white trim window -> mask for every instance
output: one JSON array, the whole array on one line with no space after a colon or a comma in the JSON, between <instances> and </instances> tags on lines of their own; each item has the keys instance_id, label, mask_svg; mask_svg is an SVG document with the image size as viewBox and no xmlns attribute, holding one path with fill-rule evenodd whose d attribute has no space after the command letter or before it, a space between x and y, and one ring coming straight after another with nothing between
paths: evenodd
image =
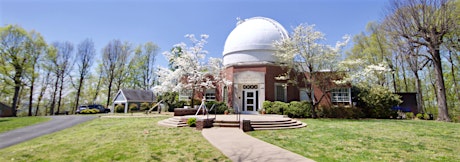
<instances>
[{"instance_id":1,"label":"white trim window","mask_svg":"<svg viewBox=\"0 0 460 162\"><path fill-rule=\"evenodd\" d=\"M179 93L179 100L182 101L190 101L192 93L192 91L188 89L183 89L185 90L181 90Z\"/></svg>"},{"instance_id":2,"label":"white trim window","mask_svg":"<svg viewBox=\"0 0 460 162\"><path fill-rule=\"evenodd\" d=\"M349 88L336 88L331 90L331 102L335 105L343 104L344 105L350 105L351 103L351 89Z\"/></svg>"},{"instance_id":3,"label":"white trim window","mask_svg":"<svg viewBox=\"0 0 460 162\"><path fill-rule=\"evenodd\" d=\"M205 93L205 99L208 101L215 101L216 99L216 89L214 88L210 89L207 89Z\"/></svg>"},{"instance_id":4,"label":"white trim window","mask_svg":"<svg viewBox=\"0 0 460 162\"><path fill-rule=\"evenodd\" d=\"M275 83L275 100L278 101L286 102L287 100L287 84L281 83Z\"/></svg>"}]
</instances>

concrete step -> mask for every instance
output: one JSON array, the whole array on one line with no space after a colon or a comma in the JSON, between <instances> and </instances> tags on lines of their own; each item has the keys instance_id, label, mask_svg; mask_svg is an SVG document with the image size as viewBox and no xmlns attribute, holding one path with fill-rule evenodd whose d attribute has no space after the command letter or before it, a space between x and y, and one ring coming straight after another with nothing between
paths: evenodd
<instances>
[{"instance_id":1,"label":"concrete step","mask_svg":"<svg viewBox=\"0 0 460 162\"><path fill-rule=\"evenodd\" d=\"M213 123L213 126L216 127L234 127L238 128L240 126L239 123L224 123L226 122L219 123L215 123L217 122Z\"/></svg>"},{"instance_id":2,"label":"concrete step","mask_svg":"<svg viewBox=\"0 0 460 162\"><path fill-rule=\"evenodd\" d=\"M172 117L174 118L170 118L163 120L159 121L158 124L163 126L174 127L184 127L188 126L188 125L180 120L180 118L176 117Z\"/></svg>"},{"instance_id":3,"label":"concrete step","mask_svg":"<svg viewBox=\"0 0 460 162\"><path fill-rule=\"evenodd\" d=\"M261 125L257 125L251 124L253 128L268 128L283 127L288 127L302 125L302 123L297 121L294 121L294 123L278 124Z\"/></svg>"},{"instance_id":4,"label":"concrete step","mask_svg":"<svg viewBox=\"0 0 460 162\"><path fill-rule=\"evenodd\" d=\"M295 120L288 120L286 121L267 121L261 122L255 121L251 121L251 125L275 125L290 124L298 122Z\"/></svg>"},{"instance_id":5,"label":"concrete step","mask_svg":"<svg viewBox=\"0 0 460 162\"><path fill-rule=\"evenodd\" d=\"M274 130L287 129L291 129L302 128L307 126L307 124L303 123L301 125L286 127L273 127L259 128L261 127L257 128L254 128L254 130Z\"/></svg>"}]
</instances>

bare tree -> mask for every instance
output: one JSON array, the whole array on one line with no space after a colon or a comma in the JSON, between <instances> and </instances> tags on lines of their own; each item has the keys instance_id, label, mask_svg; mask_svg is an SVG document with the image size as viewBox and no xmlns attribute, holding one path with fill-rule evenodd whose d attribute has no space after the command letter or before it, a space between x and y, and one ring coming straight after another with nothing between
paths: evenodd
<instances>
[{"instance_id":1,"label":"bare tree","mask_svg":"<svg viewBox=\"0 0 460 162\"><path fill-rule=\"evenodd\" d=\"M389 7L389 12L386 17L385 22L387 31L405 39L410 43L426 47L430 55L429 59L432 61L435 75L435 80L437 96L438 114L437 120L442 121L451 121L451 120L448 114L448 109L446 99L446 89L445 89L440 52L440 48L444 41L443 39L445 35L455 30L456 30L456 20L453 16L456 8L447 0L393 0Z\"/></svg>"},{"instance_id":2,"label":"bare tree","mask_svg":"<svg viewBox=\"0 0 460 162\"><path fill-rule=\"evenodd\" d=\"M13 116L16 116L16 109L19 99L20 90L23 84L23 78L25 71L25 67L29 62L29 55L24 47L30 38L27 32L22 28L18 26L14 25L9 25L3 28L0 28L0 72L6 77L4 81L14 87L14 91L12 107Z\"/></svg>"},{"instance_id":3,"label":"bare tree","mask_svg":"<svg viewBox=\"0 0 460 162\"><path fill-rule=\"evenodd\" d=\"M55 98L57 91L58 93L57 104L57 111L55 112L59 113L60 111L62 98L64 87L64 82L67 77L68 76L72 66L72 60L73 44L69 42L56 42L51 45L56 49L56 54L52 61L53 63L54 69L54 73L56 78L55 83L53 99L50 113L53 114L55 113L54 110L56 100Z\"/></svg>"},{"instance_id":4,"label":"bare tree","mask_svg":"<svg viewBox=\"0 0 460 162\"><path fill-rule=\"evenodd\" d=\"M127 53L123 43L119 40L112 40L104 47L103 51L102 66L103 64L102 74L105 78L106 84L108 86L106 107L107 106L108 107L110 103L112 90L114 84L117 79L120 81L122 76L118 76L123 73L124 69L123 69L126 62L126 55ZM120 88L121 85L118 85L117 88ZM121 84L121 82L117 83Z\"/></svg>"},{"instance_id":5,"label":"bare tree","mask_svg":"<svg viewBox=\"0 0 460 162\"><path fill-rule=\"evenodd\" d=\"M154 75L155 67L154 67L158 50L159 49L157 45L152 42L147 42L143 47L143 54L141 58L143 61L141 65L142 75L142 79L143 83L142 88L146 90L148 90L152 88L154 81Z\"/></svg>"},{"instance_id":6,"label":"bare tree","mask_svg":"<svg viewBox=\"0 0 460 162\"><path fill-rule=\"evenodd\" d=\"M83 84L90 71L90 68L92 64L95 53L95 51L94 42L90 39L85 39L85 40L81 42L78 46L78 50L76 54L76 61L78 68L78 78L77 89L75 109L73 111L75 112L79 105L80 96Z\"/></svg>"},{"instance_id":7,"label":"bare tree","mask_svg":"<svg viewBox=\"0 0 460 162\"><path fill-rule=\"evenodd\" d=\"M30 57L30 65L28 74L29 84L29 99L28 112L28 116L32 116L33 99L35 83L37 78L38 78L38 72L40 64L39 61L46 49L47 45L44 39L38 32L33 31L29 33L31 39L30 39L26 45L27 52L29 53Z\"/></svg>"}]
</instances>

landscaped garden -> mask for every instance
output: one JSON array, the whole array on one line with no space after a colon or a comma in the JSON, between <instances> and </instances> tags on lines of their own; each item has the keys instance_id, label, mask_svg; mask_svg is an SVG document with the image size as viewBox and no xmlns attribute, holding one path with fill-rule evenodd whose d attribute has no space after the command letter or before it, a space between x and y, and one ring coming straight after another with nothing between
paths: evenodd
<instances>
[{"instance_id":1,"label":"landscaped garden","mask_svg":"<svg viewBox=\"0 0 460 162\"><path fill-rule=\"evenodd\" d=\"M333 119L304 119L300 121L307 123L307 127L300 129L260 131L249 132L249 134L264 141L268 142L317 161L460 161L460 124L421 120L387 120L371 119L355 120Z\"/></svg>"},{"instance_id":2,"label":"landscaped garden","mask_svg":"<svg viewBox=\"0 0 460 162\"><path fill-rule=\"evenodd\" d=\"M171 128L158 126L156 122L170 116L165 117L145 118L99 118L58 132L33 139L29 141L0 150L0 161L106 161L228 161L227 157L214 147L202 137L201 132L191 128Z\"/></svg>"},{"instance_id":3,"label":"landscaped garden","mask_svg":"<svg viewBox=\"0 0 460 162\"><path fill-rule=\"evenodd\" d=\"M27 126L50 120L50 118L42 117L24 117L18 118L14 117L10 117L8 118L0 118L0 133L16 129Z\"/></svg>"}]
</instances>

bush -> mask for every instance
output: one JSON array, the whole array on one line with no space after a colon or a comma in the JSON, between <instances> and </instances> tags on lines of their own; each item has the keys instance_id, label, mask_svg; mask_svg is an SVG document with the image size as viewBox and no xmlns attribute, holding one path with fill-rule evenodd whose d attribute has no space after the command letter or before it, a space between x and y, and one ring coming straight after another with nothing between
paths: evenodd
<instances>
[{"instance_id":1,"label":"bush","mask_svg":"<svg viewBox=\"0 0 460 162\"><path fill-rule=\"evenodd\" d=\"M186 123L191 127L195 127L196 125L196 118L188 118L187 122Z\"/></svg>"},{"instance_id":2,"label":"bush","mask_svg":"<svg viewBox=\"0 0 460 162\"><path fill-rule=\"evenodd\" d=\"M415 116L419 119L423 119L423 114L419 113Z\"/></svg>"},{"instance_id":3,"label":"bush","mask_svg":"<svg viewBox=\"0 0 460 162\"><path fill-rule=\"evenodd\" d=\"M355 89L358 91L357 96L358 107L362 107L363 112L365 117L374 118L388 118L397 116L397 112L391 109L393 107L401 103L400 96L392 93L389 89L381 86L371 86L373 87L365 86L359 86Z\"/></svg>"},{"instance_id":4,"label":"bush","mask_svg":"<svg viewBox=\"0 0 460 162\"><path fill-rule=\"evenodd\" d=\"M95 109L87 109L83 110L79 113L84 114L95 114L99 113L99 110Z\"/></svg>"},{"instance_id":5,"label":"bush","mask_svg":"<svg viewBox=\"0 0 460 162\"><path fill-rule=\"evenodd\" d=\"M227 105L223 102L212 101L208 101L207 103L206 101L206 106L208 109L212 109L211 108L214 103L215 105L212 111L208 112L211 114L213 114L216 110L216 114L224 114L225 110L229 110L228 109Z\"/></svg>"},{"instance_id":6,"label":"bush","mask_svg":"<svg viewBox=\"0 0 460 162\"><path fill-rule=\"evenodd\" d=\"M423 117L425 120L429 120L430 118L429 114L425 113L424 112Z\"/></svg>"},{"instance_id":7,"label":"bush","mask_svg":"<svg viewBox=\"0 0 460 162\"><path fill-rule=\"evenodd\" d=\"M124 111L125 107L121 104L119 104L115 106L115 111L118 113L124 113Z\"/></svg>"},{"instance_id":8,"label":"bush","mask_svg":"<svg viewBox=\"0 0 460 162\"><path fill-rule=\"evenodd\" d=\"M268 109L272 109L271 108L273 104L273 102L269 101L265 100L267 101L264 101L262 106L263 108L264 110L265 108L266 113L268 113Z\"/></svg>"},{"instance_id":9,"label":"bush","mask_svg":"<svg viewBox=\"0 0 460 162\"><path fill-rule=\"evenodd\" d=\"M140 110L144 111L145 110L149 110L151 108L151 104L146 102L144 102L140 104Z\"/></svg>"},{"instance_id":10,"label":"bush","mask_svg":"<svg viewBox=\"0 0 460 162\"><path fill-rule=\"evenodd\" d=\"M138 104L136 103L131 103L129 106L129 110L131 111L140 110L138 108Z\"/></svg>"},{"instance_id":11,"label":"bush","mask_svg":"<svg viewBox=\"0 0 460 162\"><path fill-rule=\"evenodd\" d=\"M406 115L406 119L413 119L414 117L414 113L412 112L407 112L405 113Z\"/></svg>"},{"instance_id":12,"label":"bush","mask_svg":"<svg viewBox=\"0 0 460 162\"><path fill-rule=\"evenodd\" d=\"M266 109L266 113L269 114L277 114L282 115L284 114L284 110L288 109L288 104L283 102L277 101L275 101L270 108Z\"/></svg>"},{"instance_id":13,"label":"bush","mask_svg":"<svg viewBox=\"0 0 460 162\"><path fill-rule=\"evenodd\" d=\"M302 102L297 101L293 101L289 103L287 108L284 112L285 115L287 115L292 118L303 118L310 117L311 115L310 111L311 109L311 104L307 103L309 102L302 101Z\"/></svg>"},{"instance_id":14,"label":"bush","mask_svg":"<svg viewBox=\"0 0 460 162\"><path fill-rule=\"evenodd\" d=\"M336 106L332 106L330 107L320 107L318 110L318 115L319 117L332 118L340 118L353 119L357 119L363 117L363 114L360 108L356 107L352 107Z\"/></svg>"}]
</instances>

